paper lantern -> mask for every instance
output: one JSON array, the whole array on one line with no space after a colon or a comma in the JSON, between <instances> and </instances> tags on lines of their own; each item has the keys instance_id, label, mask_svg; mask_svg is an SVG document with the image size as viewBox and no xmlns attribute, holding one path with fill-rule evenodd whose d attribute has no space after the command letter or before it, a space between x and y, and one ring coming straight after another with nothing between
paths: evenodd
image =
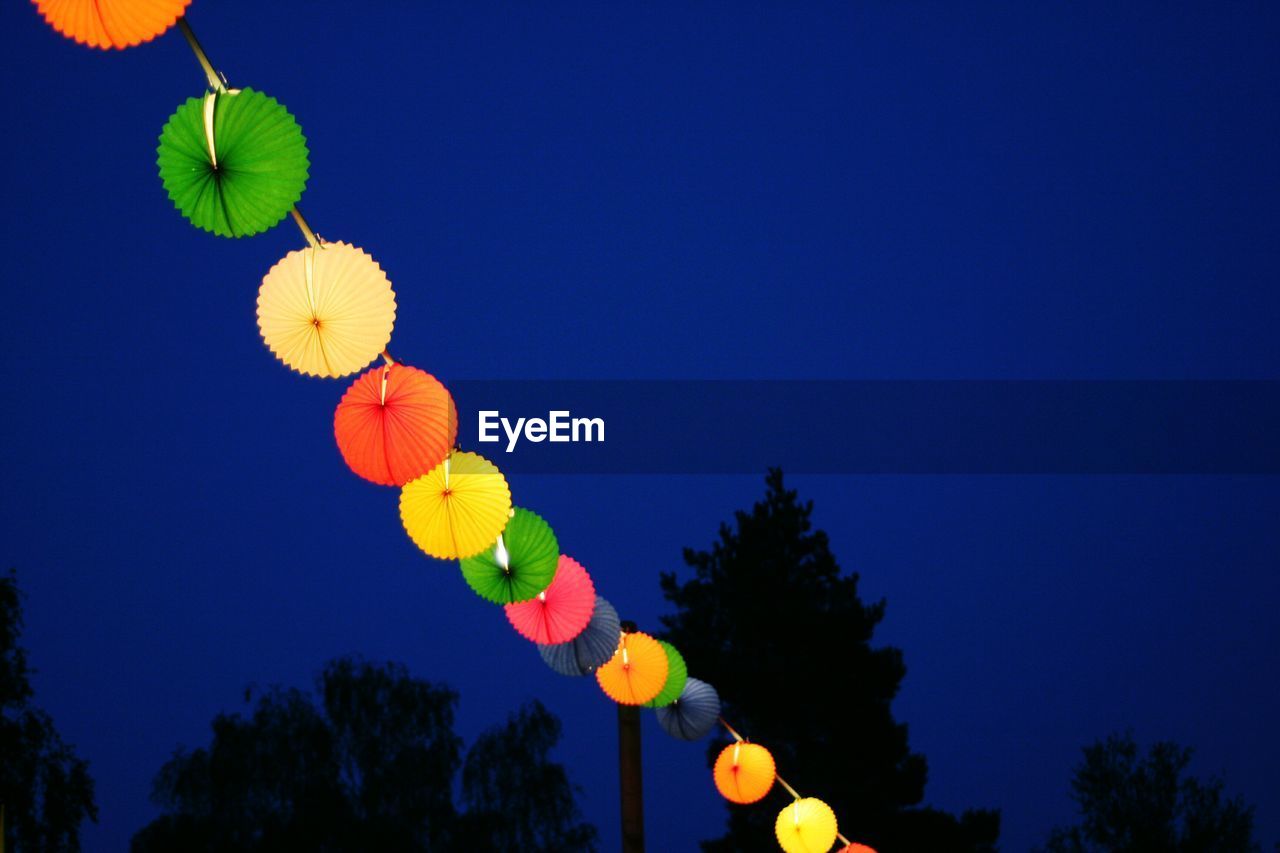
<instances>
[{"instance_id":1,"label":"paper lantern","mask_svg":"<svg viewBox=\"0 0 1280 853\"><path fill-rule=\"evenodd\" d=\"M565 643L577 637L589 624L594 610L596 598L593 584L586 570L576 561L561 554L551 584L530 601L505 605L505 612L512 625L522 636L540 644L554 644Z\"/></svg>"},{"instance_id":2,"label":"paper lantern","mask_svg":"<svg viewBox=\"0 0 1280 853\"><path fill-rule=\"evenodd\" d=\"M309 162L306 141L293 116L276 99L247 88L188 99L168 120L160 137L157 161L162 182L174 204L193 225L225 237L242 237L265 231L283 219L300 198L308 177Z\"/></svg>"},{"instance_id":3,"label":"paper lantern","mask_svg":"<svg viewBox=\"0 0 1280 853\"><path fill-rule=\"evenodd\" d=\"M786 853L828 853L837 839L837 822L835 814L826 803L815 798L799 798L783 809L776 820L775 831L779 843Z\"/></svg>"},{"instance_id":4,"label":"paper lantern","mask_svg":"<svg viewBox=\"0 0 1280 853\"><path fill-rule=\"evenodd\" d=\"M385 273L369 254L349 244L339 242L292 251L274 265L263 279L257 302L258 324L263 340L274 355L292 369L307 375L336 378L364 368L384 351L390 339L396 312L395 294ZM381 378L372 381L380 399ZM400 376L397 386L408 379Z\"/></svg>"},{"instance_id":5,"label":"paper lantern","mask_svg":"<svg viewBox=\"0 0 1280 853\"><path fill-rule=\"evenodd\" d=\"M492 545L507 523L511 510L510 492L504 477L492 463L477 454L455 450L431 472L408 483L402 489L399 505L402 523L411 539L428 555L442 559L456 559L473 556Z\"/></svg>"},{"instance_id":6,"label":"paper lantern","mask_svg":"<svg viewBox=\"0 0 1280 853\"><path fill-rule=\"evenodd\" d=\"M714 780L717 788L724 797L734 803L747 804L756 802L763 798L773 786L776 774L774 759L767 749L757 744L745 742L738 742L726 746L716 760L713 771Z\"/></svg>"},{"instance_id":7,"label":"paper lantern","mask_svg":"<svg viewBox=\"0 0 1280 853\"><path fill-rule=\"evenodd\" d=\"M687 677L683 690L676 701L664 707L659 707L656 712L659 725L671 736L681 740L694 741L707 735L719 719L721 707L717 692L713 687L693 677Z\"/></svg>"},{"instance_id":8,"label":"paper lantern","mask_svg":"<svg viewBox=\"0 0 1280 853\"><path fill-rule=\"evenodd\" d=\"M838 851L838 853L877 853L877 851L866 845L858 843L850 843Z\"/></svg>"},{"instance_id":9,"label":"paper lantern","mask_svg":"<svg viewBox=\"0 0 1280 853\"><path fill-rule=\"evenodd\" d=\"M480 554L461 560L461 570L466 581L477 594L491 602L504 605L533 599L550 585L556 573L559 555L559 545L551 528L539 515L518 507L494 543Z\"/></svg>"},{"instance_id":10,"label":"paper lantern","mask_svg":"<svg viewBox=\"0 0 1280 853\"><path fill-rule=\"evenodd\" d=\"M596 671L597 680L604 692L617 703L625 705L639 705L652 699L660 692L667 679L668 662L667 655L660 642L642 632L623 633L615 653L610 660Z\"/></svg>"},{"instance_id":11,"label":"paper lantern","mask_svg":"<svg viewBox=\"0 0 1280 853\"><path fill-rule=\"evenodd\" d=\"M668 668L666 681L657 695L652 699L642 704L646 707L655 708L667 706L678 698L683 690L687 679L687 668L683 657L675 647L664 641L659 641L667 657Z\"/></svg>"},{"instance_id":12,"label":"paper lantern","mask_svg":"<svg viewBox=\"0 0 1280 853\"><path fill-rule=\"evenodd\" d=\"M55 30L78 43L101 49L122 49L146 42L167 31L183 14L191 0L33 0L38 11Z\"/></svg>"},{"instance_id":13,"label":"paper lantern","mask_svg":"<svg viewBox=\"0 0 1280 853\"><path fill-rule=\"evenodd\" d=\"M610 603L600 596L596 596L594 609L587 625L572 641L558 644L539 644L539 653L546 664L559 674L567 676L583 676L591 673L611 659L618 647L621 633L619 617Z\"/></svg>"},{"instance_id":14,"label":"paper lantern","mask_svg":"<svg viewBox=\"0 0 1280 853\"><path fill-rule=\"evenodd\" d=\"M419 369L398 364L372 368L353 383L337 406L334 418L334 433L341 455L354 473L375 483L390 486L400 486L431 471L447 457L456 439L458 425L454 403L447 389L435 378Z\"/></svg>"}]
</instances>

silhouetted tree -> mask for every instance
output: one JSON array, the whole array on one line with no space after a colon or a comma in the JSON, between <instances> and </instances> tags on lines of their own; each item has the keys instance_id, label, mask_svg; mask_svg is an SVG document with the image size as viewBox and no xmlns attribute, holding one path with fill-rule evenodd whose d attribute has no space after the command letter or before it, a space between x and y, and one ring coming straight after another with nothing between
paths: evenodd
<instances>
[{"instance_id":1,"label":"silhouetted tree","mask_svg":"<svg viewBox=\"0 0 1280 853\"><path fill-rule=\"evenodd\" d=\"M484 732L468 750L462 774L462 802L465 809L465 839L460 848L478 853L532 850L571 852L594 850L597 833L593 826L583 823L564 767L548 760L549 751L560 740L560 721L535 700L511 716L505 725Z\"/></svg>"},{"instance_id":2,"label":"silhouetted tree","mask_svg":"<svg viewBox=\"0 0 1280 853\"><path fill-rule=\"evenodd\" d=\"M695 572L684 582L673 573L663 573L660 587L677 612L663 619L667 638L682 651L693 672L719 689L727 719L773 752L786 777L803 792L822 797L835 809L845 835L871 844L884 853L944 850L954 853L993 850L1000 826L997 811L968 811L959 818L934 809L916 808L924 796L927 768L924 757L909 750L906 726L894 720L890 706L906 670L898 648L871 646L872 633L884 614L884 601L866 605L858 596L858 574L842 574L824 533L811 527L812 506L784 487L782 471L774 469L766 477L766 496L748 512L737 511L733 528L724 523L710 551L684 550L684 560ZM726 836L702 844L704 851L773 851L776 809L731 807ZM707 759L712 760L726 741L712 742Z\"/></svg>"},{"instance_id":3,"label":"silhouetted tree","mask_svg":"<svg viewBox=\"0 0 1280 853\"><path fill-rule=\"evenodd\" d=\"M547 758L560 733L557 721L539 703L529 705L504 726L482 735L466 760L467 772L477 780L464 796L468 812L460 814L453 802L453 783L462 764L461 741L453 732L455 692L409 676L404 666L339 659L330 663L318 678L317 697L296 689L273 688L259 697L250 716L220 714L214 721L210 747L176 753L155 778L153 798L165 813L134 836L133 851L349 851L382 850L410 851L559 850L591 849L594 830L577 822L578 812L564 769ZM504 772L545 786L537 792L522 791L507 781L495 781ZM560 839L579 839L579 846L560 846Z\"/></svg>"},{"instance_id":4,"label":"silhouetted tree","mask_svg":"<svg viewBox=\"0 0 1280 853\"><path fill-rule=\"evenodd\" d=\"M79 829L85 818L96 820L93 783L87 766L61 738L48 714L32 704L33 694L25 650L18 643L22 627L21 594L13 571L0 577L0 802L4 807L4 849L13 853L79 851Z\"/></svg>"},{"instance_id":5,"label":"silhouetted tree","mask_svg":"<svg viewBox=\"0 0 1280 853\"><path fill-rule=\"evenodd\" d=\"M1253 835L1253 809L1238 798L1226 798L1221 779L1203 781L1184 775L1193 752L1168 741L1154 744L1142 758L1131 734L1112 735L1085 748L1083 761L1075 768L1071 788L1082 819L1078 825L1054 830L1045 849L1049 853L1244 853L1261 850Z\"/></svg>"}]
</instances>

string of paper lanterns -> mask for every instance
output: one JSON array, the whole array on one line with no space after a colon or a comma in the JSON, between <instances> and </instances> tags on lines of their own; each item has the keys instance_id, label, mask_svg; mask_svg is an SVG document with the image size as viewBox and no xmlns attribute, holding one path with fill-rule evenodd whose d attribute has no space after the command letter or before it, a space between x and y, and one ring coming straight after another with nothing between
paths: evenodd
<instances>
[{"instance_id":1,"label":"string of paper lanterns","mask_svg":"<svg viewBox=\"0 0 1280 853\"><path fill-rule=\"evenodd\" d=\"M732 803L749 804L762 800L778 782L794 799L778 814L774 832L785 853L825 853L840 839L843 853L875 853L839 834L835 812L821 800L802 796L780 776L769 750L744 738L720 717L720 700L714 688L688 675L687 664L674 646L622 625L614 608L598 594L584 566L564 554L550 525L533 511L513 507L508 482L495 465L479 455L455 448L458 425L455 404L445 385L425 371L398 362L387 352L398 306L388 276L366 251L346 243L320 241L297 207L308 178L309 152L298 121L275 99L250 88L230 89L215 69L183 15L190 0L32 0L52 28L82 44L101 49L121 49L153 39L177 24L209 80L209 91L180 105L163 127L156 155L160 178L173 204L194 226L224 237L254 236L292 215L308 246L288 253L265 274L257 301L258 324L265 345L286 366L303 375L338 379L358 372L380 358L384 361L356 378L335 408L334 435L341 457L356 475L377 484L401 488L400 517L410 539L430 557L458 560L464 580L480 598L502 605L514 630L537 645L542 659L556 672L571 676L594 674L602 692L619 704L655 708L660 726L674 738L692 741L707 736L718 720L735 740L719 754L712 773L717 790Z\"/></svg>"},{"instance_id":2,"label":"string of paper lanterns","mask_svg":"<svg viewBox=\"0 0 1280 853\"><path fill-rule=\"evenodd\" d=\"M793 803L780 813L775 826L775 833L780 845L788 853L826 853L838 839L844 844L839 853L876 853L872 848L852 842L839 832L835 813L822 800L804 797L778 774L771 754L760 745L750 743L723 719L719 718L721 724L736 742L723 749L713 768L715 782L722 795L731 802L748 803L760 800L767 794L775 781L793 797Z\"/></svg>"}]
</instances>

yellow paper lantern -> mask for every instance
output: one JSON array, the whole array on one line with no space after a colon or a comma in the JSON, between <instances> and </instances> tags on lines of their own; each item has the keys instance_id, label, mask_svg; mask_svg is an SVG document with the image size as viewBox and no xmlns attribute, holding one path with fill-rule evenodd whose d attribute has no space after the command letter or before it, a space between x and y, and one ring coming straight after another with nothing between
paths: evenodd
<instances>
[{"instance_id":1,"label":"yellow paper lantern","mask_svg":"<svg viewBox=\"0 0 1280 853\"><path fill-rule=\"evenodd\" d=\"M786 853L828 853L837 839L837 821L833 810L824 802L815 798L799 798L782 810L778 816L775 827L778 842Z\"/></svg>"},{"instance_id":2,"label":"yellow paper lantern","mask_svg":"<svg viewBox=\"0 0 1280 853\"><path fill-rule=\"evenodd\" d=\"M749 804L761 800L772 787L777 774L773 757L766 748L755 743L738 742L726 746L717 758L713 770L713 777L718 790L726 799L739 804Z\"/></svg>"},{"instance_id":3,"label":"yellow paper lantern","mask_svg":"<svg viewBox=\"0 0 1280 853\"><path fill-rule=\"evenodd\" d=\"M303 374L324 377L339 377L359 371L379 356L389 343L396 312L395 297L386 274L371 256L350 244L338 242L288 252L265 276L258 297L258 323L264 341L274 354L289 367Z\"/></svg>"},{"instance_id":4,"label":"yellow paper lantern","mask_svg":"<svg viewBox=\"0 0 1280 853\"><path fill-rule=\"evenodd\" d=\"M506 525L512 511L510 492L506 480L495 465L477 454L453 450L445 461L430 472L406 484L401 490L400 511L402 522L411 539L428 555L442 559L459 559L473 556L492 546Z\"/></svg>"},{"instance_id":5,"label":"yellow paper lantern","mask_svg":"<svg viewBox=\"0 0 1280 853\"><path fill-rule=\"evenodd\" d=\"M640 705L656 697L666 683L668 674L668 656L660 643L648 635L638 632L622 633L618 647L613 657L596 671L597 680L604 692L617 703L625 705Z\"/></svg>"}]
</instances>

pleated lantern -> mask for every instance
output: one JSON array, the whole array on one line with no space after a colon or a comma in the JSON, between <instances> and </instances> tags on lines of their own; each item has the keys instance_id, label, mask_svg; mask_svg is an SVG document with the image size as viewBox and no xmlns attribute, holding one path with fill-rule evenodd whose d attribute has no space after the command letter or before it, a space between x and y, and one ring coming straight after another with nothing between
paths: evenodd
<instances>
[{"instance_id":1,"label":"pleated lantern","mask_svg":"<svg viewBox=\"0 0 1280 853\"><path fill-rule=\"evenodd\" d=\"M682 694L687 678L687 666L682 656L676 648L667 641L658 641L665 652L668 664L666 681L656 696L652 699L643 703L644 707L655 708L663 707L672 703Z\"/></svg>"},{"instance_id":2,"label":"pleated lantern","mask_svg":"<svg viewBox=\"0 0 1280 853\"><path fill-rule=\"evenodd\" d=\"M479 554L461 560L461 571L467 583L479 596L493 603L504 605L532 600L551 584L557 570L559 546L553 531L544 519L527 509L517 508L492 546Z\"/></svg>"},{"instance_id":3,"label":"pleated lantern","mask_svg":"<svg viewBox=\"0 0 1280 853\"><path fill-rule=\"evenodd\" d=\"M837 819L832 809L824 802L815 798L799 798L779 812L775 825L775 831L778 842L786 853L828 853L838 837Z\"/></svg>"},{"instance_id":4,"label":"pleated lantern","mask_svg":"<svg viewBox=\"0 0 1280 853\"><path fill-rule=\"evenodd\" d=\"M612 605L605 599L597 595L591 617L586 627L571 641L558 644L538 644L539 654L547 665L559 674L567 676L582 676L590 674L610 660L618 648L621 630L619 617Z\"/></svg>"},{"instance_id":5,"label":"pleated lantern","mask_svg":"<svg viewBox=\"0 0 1280 853\"><path fill-rule=\"evenodd\" d=\"M292 251L274 265L263 279L257 302L258 325L265 344L286 366L305 375L335 378L354 373L380 356L390 340L397 307L389 279L375 260L363 250L339 241ZM381 399L381 377L368 378L370 391L377 390ZM411 381L407 375L396 378L396 389Z\"/></svg>"},{"instance_id":6,"label":"pleated lantern","mask_svg":"<svg viewBox=\"0 0 1280 853\"><path fill-rule=\"evenodd\" d=\"M560 555L552 584L530 601L505 605L505 612L513 627L524 637L540 644L556 644L568 642L581 634L590 622L594 610L596 598L593 582L584 568L572 558Z\"/></svg>"},{"instance_id":7,"label":"pleated lantern","mask_svg":"<svg viewBox=\"0 0 1280 853\"><path fill-rule=\"evenodd\" d=\"M772 787L776 776L775 762L768 750L756 743L738 742L726 746L717 758L713 771L715 784L722 796L734 803L747 804L756 802L763 798Z\"/></svg>"},{"instance_id":8,"label":"pleated lantern","mask_svg":"<svg viewBox=\"0 0 1280 853\"><path fill-rule=\"evenodd\" d=\"M334 429L337 444L344 460L354 473L372 482L389 486L400 486L431 471L447 457L456 440L458 426L455 406L450 394L438 380L422 370L396 363L373 368L357 379L347 391L335 410Z\"/></svg>"},{"instance_id":9,"label":"pleated lantern","mask_svg":"<svg viewBox=\"0 0 1280 853\"><path fill-rule=\"evenodd\" d=\"M718 695L713 687L693 677L687 677L683 690L677 700L666 706L657 708L656 713L659 725L671 736L681 740L692 741L700 739L710 732L719 718L721 707Z\"/></svg>"},{"instance_id":10,"label":"pleated lantern","mask_svg":"<svg viewBox=\"0 0 1280 853\"><path fill-rule=\"evenodd\" d=\"M492 463L477 454L455 450L431 472L407 483L402 489L399 503L402 523L410 538L428 555L442 559L459 559L472 556L492 546L508 522L511 512L510 492L504 477Z\"/></svg>"},{"instance_id":11,"label":"pleated lantern","mask_svg":"<svg viewBox=\"0 0 1280 853\"><path fill-rule=\"evenodd\" d=\"M194 226L225 237L249 236L269 229L285 217L301 197L308 177L309 157L305 139L294 117L274 99L247 87L189 99L176 110L162 130L156 160L163 184L175 206Z\"/></svg>"},{"instance_id":12,"label":"pleated lantern","mask_svg":"<svg viewBox=\"0 0 1280 853\"><path fill-rule=\"evenodd\" d=\"M876 850L869 846L854 842L856 843L851 843L840 849L839 853L877 853Z\"/></svg>"},{"instance_id":13,"label":"pleated lantern","mask_svg":"<svg viewBox=\"0 0 1280 853\"><path fill-rule=\"evenodd\" d=\"M32 0L38 11L55 30L78 43L100 49L122 49L146 42L167 31L183 14L191 0Z\"/></svg>"},{"instance_id":14,"label":"pleated lantern","mask_svg":"<svg viewBox=\"0 0 1280 853\"><path fill-rule=\"evenodd\" d=\"M597 680L604 692L617 703L625 705L640 705L656 697L666 682L668 666L667 655L659 641L641 632L622 633L617 649L611 659L596 671Z\"/></svg>"}]
</instances>

